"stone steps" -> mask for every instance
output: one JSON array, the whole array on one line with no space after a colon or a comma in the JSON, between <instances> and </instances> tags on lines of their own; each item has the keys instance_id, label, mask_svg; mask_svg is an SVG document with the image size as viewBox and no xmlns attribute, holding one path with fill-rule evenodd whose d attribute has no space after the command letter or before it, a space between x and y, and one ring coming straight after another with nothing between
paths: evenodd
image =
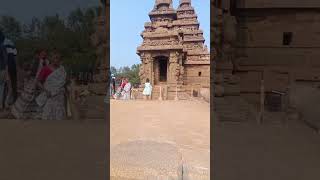
<instances>
[{"instance_id":1,"label":"stone steps","mask_svg":"<svg viewBox=\"0 0 320 180\"><path fill-rule=\"evenodd\" d=\"M162 99L165 100L174 100L176 96L176 88L175 86L171 86L167 87L167 90L163 85L162 88ZM180 87L178 89L178 99L181 100L186 100L190 99L190 96L184 88ZM154 86L156 87L153 87L152 95L152 99L154 100L158 100L160 96L160 87L158 86ZM142 94L143 90L141 87L139 90L138 88L136 92L135 93L135 99L142 99L144 98Z\"/></svg>"}]
</instances>

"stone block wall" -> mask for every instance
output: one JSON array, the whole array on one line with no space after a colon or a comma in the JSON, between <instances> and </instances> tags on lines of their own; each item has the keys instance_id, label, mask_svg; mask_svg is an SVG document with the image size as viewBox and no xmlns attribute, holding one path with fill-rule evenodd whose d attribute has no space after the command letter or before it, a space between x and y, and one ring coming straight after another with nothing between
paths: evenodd
<instances>
[{"instance_id":1,"label":"stone block wall","mask_svg":"<svg viewBox=\"0 0 320 180\"><path fill-rule=\"evenodd\" d=\"M185 65L184 84L189 85L195 84L199 84L203 86L209 86L210 84L210 65Z\"/></svg>"},{"instance_id":2,"label":"stone block wall","mask_svg":"<svg viewBox=\"0 0 320 180\"><path fill-rule=\"evenodd\" d=\"M292 11L292 9L270 12L266 9L261 9L263 10L252 12L249 10L244 14L239 14L237 17L238 23L236 49L235 53L237 68L235 75L240 76L240 89L242 93L256 93L260 91L260 85L263 71L265 71L264 77L265 81L265 87L266 91L285 91L290 80L317 81L320 74L320 62L317 57L320 57L320 32L319 13L312 10L302 10ZM283 44L284 38L284 33L292 33L289 45Z\"/></svg>"},{"instance_id":3,"label":"stone block wall","mask_svg":"<svg viewBox=\"0 0 320 180\"><path fill-rule=\"evenodd\" d=\"M320 7L320 1L316 0L236 0L239 8L301 8L316 7Z\"/></svg>"}]
</instances>

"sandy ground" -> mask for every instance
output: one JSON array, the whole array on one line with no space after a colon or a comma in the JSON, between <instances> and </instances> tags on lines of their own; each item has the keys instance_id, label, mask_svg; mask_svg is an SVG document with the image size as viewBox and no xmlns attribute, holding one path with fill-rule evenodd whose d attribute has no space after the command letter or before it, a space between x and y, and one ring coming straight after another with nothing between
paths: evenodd
<instances>
[{"instance_id":1,"label":"sandy ground","mask_svg":"<svg viewBox=\"0 0 320 180\"><path fill-rule=\"evenodd\" d=\"M216 125L214 129L213 164L213 178L217 180L298 180L306 179L311 180L320 179L320 135L317 134L304 124L300 122L288 122L288 125L274 124L264 125L250 124L225 124Z\"/></svg>"},{"instance_id":2,"label":"sandy ground","mask_svg":"<svg viewBox=\"0 0 320 180\"><path fill-rule=\"evenodd\" d=\"M19 180L23 179L42 180L92 180L107 179L105 174L107 150L105 142L106 132L105 120L91 120L86 122L66 121L26 121L8 120L0 119L0 180Z\"/></svg>"},{"instance_id":3,"label":"sandy ground","mask_svg":"<svg viewBox=\"0 0 320 180\"><path fill-rule=\"evenodd\" d=\"M111 148L118 144L139 140L146 140L158 142L163 142L175 144L179 149L182 154L183 161L186 165L206 171L209 177L210 159L210 104L202 101L119 101L111 100L110 108L111 118L111 128L110 134Z\"/></svg>"}]
</instances>

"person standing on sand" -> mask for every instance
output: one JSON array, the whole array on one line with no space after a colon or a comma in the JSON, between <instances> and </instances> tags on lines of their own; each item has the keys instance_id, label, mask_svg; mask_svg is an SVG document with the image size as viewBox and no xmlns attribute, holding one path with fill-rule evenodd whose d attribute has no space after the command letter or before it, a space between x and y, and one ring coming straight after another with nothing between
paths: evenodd
<instances>
[{"instance_id":1,"label":"person standing on sand","mask_svg":"<svg viewBox=\"0 0 320 180\"><path fill-rule=\"evenodd\" d=\"M31 75L35 77L35 79L37 78L40 72L43 67L49 65L50 63L50 61L46 58L48 57L47 52L46 50L42 49L37 51L36 52L36 56L34 61L32 65Z\"/></svg>"},{"instance_id":2,"label":"person standing on sand","mask_svg":"<svg viewBox=\"0 0 320 180\"><path fill-rule=\"evenodd\" d=\"M110 85L110 96L113 96L115 93L115 79L114 74L111 74Z\"/></svg>"},{"instance_id":3,"label":"person standing on sand","mask_svg":"<svg viewBox=\"0 0 320 180\"><path fill-rule=\"evenodd\" d=\"M124 87L125 87L126 83L126 80L123 76L121 79L121 85L120 86L122 91Z\"/></svg>"},{"instance_id":4,"label":"person standing on sand","mask_svg":"<svg viewBox=\"0 0 320 180\"><path fill-rule=\"evenodd\" d=\"M26 82L24 83L23 90L20 94L16 101L11 108L11 112L13 116L17 119L21 119L38 118L38 117L41 113L42 109L38 106L35 100L36 97L40 94L41 90L37 87L37 83L38 77L42 68L50 64L49 60L47 58L47 51L42 49L43 50L37 50L35 53L35 58L33 62L30 66L30 70L28 67L28 77L24 77L26 78Z\"/></svg>"},{"instance_id":5,"label":"person standing on sand","mask_svg":"<svg viewBox=\"0 0 320 180\"><path fill-rule=\"evenodd\" d=\"M127 79L126 77L125 82L126 83L123 89L123 94L122 92L123 98L123 100L130 100L131 94L131 87L132 89L131 82L130 84L128 77Z\"/></svg>"},{"instance_id":6,"label":"person standing on sand","mask_svg":"<svg viewBox=\"0 0 320 180\"><path fill-rule=\"evenodd\" d=\"M150 98L152 94L152 86L149 81L150 81L147 77L145 85L143 92L143 94L147 100L152 99Z\"/></svg>"},{"instance_id":7,"label":"person standing on sand","mask_svg":"<svg viewBox=\"0 0 320 180\"><path fill-rule=\"evenodd\" d=\"M62 65L61 60L61 55L56 51L54 51L52 59L52 63L43 67L40 72L37 79L38 81L38 85L42 91L40 95L36 99L37 104L42 108L42 112L41 117L42 120L63 120L66 118L65 97L65 88L67 77L66 71Z\"/></svg>"},{"instance_id":8,"label":"person standing on sand","mask_svg":"<svg viewBox=\"0 0 320 180\"><path fill-rule=\"evenodd\" d=\"M10 106L11 105L16 101L17 97L17 64L16 60L17 54L17 50L14 43L9 39L7 38L5 38L3 42L3 46L5 47L7 54L8 58L7 59L8 75L9 79L8 86L8 92L6 101L6 105Z\"/></svg>"}]
</instances>

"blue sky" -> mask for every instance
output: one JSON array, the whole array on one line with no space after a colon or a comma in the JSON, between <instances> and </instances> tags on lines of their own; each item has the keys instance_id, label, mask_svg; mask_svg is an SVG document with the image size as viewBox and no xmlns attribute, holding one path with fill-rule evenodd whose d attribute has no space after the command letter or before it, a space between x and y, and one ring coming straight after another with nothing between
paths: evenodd
<instances>
[{"instance_id":1,"label":"blue sky","mask_svg":"<svg viewBox=\"0 0 320 180\"><path fill-rule=\"evenodd\" d=\"M140 34L144 29L144 23L150 21L148 14L153 8L156 0L111 0L110 3L110 25L111 23L110 30L110 60L111 66L117 67L130 66L134 64L140 63L139 57L136 53L137 47L142 43L142 39ZM210 48L210 0L192 0L192 5L195 9L200 23L200 29L204 30L204 35L206 40L205 44ZM179 0L173 0L174 8L178 8Z\"/></svg>"},{"instance_id":2,"label":"blue sky","mask_svg":"<svg viewBox=\"0 0 320 180\"><path fill-rule=\"evenodd\" d=\"M68 16L69 12L77 8L86 8L96 6L100 4L100 0L1 0L0 11L0 16L5 15L13 16L22 22L26 23L30 22L33 17L41 18L45 16L51 15L55 15L57 13L63 17Z\"/></svg>"}]
</instances>

